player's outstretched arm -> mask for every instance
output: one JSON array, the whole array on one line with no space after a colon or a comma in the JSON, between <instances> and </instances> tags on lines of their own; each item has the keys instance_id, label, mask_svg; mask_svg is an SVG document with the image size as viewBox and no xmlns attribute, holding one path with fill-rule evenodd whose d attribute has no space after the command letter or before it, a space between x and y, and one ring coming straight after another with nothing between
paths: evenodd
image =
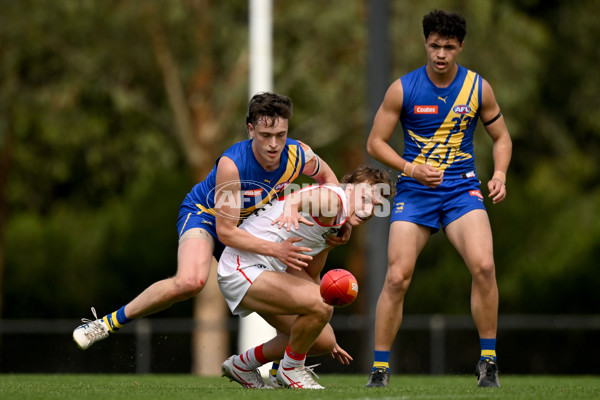
<instances>
[{"instance_id":1,"label":"player's outstretched arm","mask_svg":"<svg viewBox=\"0 0 600 400\"><path fill-rule=\"evenodd\" d=\"M279 229L284 228L289 231L293 228L297 230L299 229L299 224L302 223L312 227L314 223L308 220L299 213L302 208L303 196L303 191L297 191L286 196L283 210L280 216L279 216L272 222L272 226L277 224Z\"/></svg>"},{"instance_id":2,"label":"player's outstretched arm","mask_svg":"<svg viewBox=\"0 0 600 400\"><path fill-rule=\"evenodd\" d=\"M290 194L286 198L282 214L272 222L272 225L277 224L280 229L285 228L288 232L293 228L297 230L300 222L310 226L315 224L302 216L300 212L311 215L319 219L322 224L328 224L335 220L340 206L339 200L336 194L325 186L316 186L303 189Z\"/></svg>"}]
</instances>

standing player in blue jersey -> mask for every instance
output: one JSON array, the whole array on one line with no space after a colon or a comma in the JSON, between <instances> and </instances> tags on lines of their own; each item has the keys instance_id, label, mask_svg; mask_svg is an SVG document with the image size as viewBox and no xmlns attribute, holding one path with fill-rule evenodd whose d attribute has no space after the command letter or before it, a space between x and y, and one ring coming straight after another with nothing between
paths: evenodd
<instances>
[{"instance_id":1,"label":"standing player in blue jersey","mask_svg":"<svg viewBox=\"0 0 600 400\"><path fill-rule=\"evenodd\" d=\"M177 271L175 276L154 283L127 304L112 313L94 321L84 320L85 324L76 328L73 333L74 340L81 349L86 349L96 342L104 339L130 321L166 309L177 302L192 298L202 290L208 278L213 256L218 260L225 246L236 248L274 257L292 269L303 269L312 258L304 253L311 249L293 245L301 238L292 238L280 243L274 243L256 237L238 227L240 220L279 195L289 184L301 174L311 176L320 184L329 183L338 184L338 180L329 166L323 161L305 144L287 137L289 120L292 115L292 101L287 97L272 93L258 93L249 101L246 126L251 139L233 145L218 158L214 167L205 180L194 186L181 205L177 225L179 240L177 259ZM349 231L345 236L330 238L328 243L335 245L348 241Z\"/></svg>"},{"instance_id":2,"label":"standing player in blue jersey","mask_svg":"<svg viewBox=\"0 0 600 400\"><path fill-rule=\"evenodd\" d=\"M498 309L498 290L496 281L491 229L474 163L473 135L479 118L493 142L494 173L486 185L494 205L506 198L506 175L512 152L512 142L490 84L476 73L456 64L456 57L462 52L467 24L462 16L435 10L423 18L427 64L392 83L375 117L367 145L369 154L384 164L399 171L389 235L387 275L376 307L374 361L367 387L386 387L389 379L389 353L402 321L404 298L412 277L417 258L432 234L442 228L463 259L472 276L471 311L480 338L481 355L476 367L479 386L499 387L495 350ZM401 157L388 143L397 125L400 120L404 134L404 152Z\"/></svg>"}]
</instances>

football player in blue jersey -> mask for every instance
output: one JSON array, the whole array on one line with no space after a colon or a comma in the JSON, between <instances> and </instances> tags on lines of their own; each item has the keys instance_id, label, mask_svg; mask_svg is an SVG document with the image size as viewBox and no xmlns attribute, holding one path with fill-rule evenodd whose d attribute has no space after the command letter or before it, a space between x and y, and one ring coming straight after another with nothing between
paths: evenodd
<instances>
[{"instance_id":1,"label":"football player in blue jersey","mask_svg":"<svg viewBox=\"0 0 600 400\"><path fill-rule=\"evenodd\" d=\"M180 208L177 224L179 239L177 258L177 270L174 276L155 282L130 302L113 312L93 321L83 319L84 324L76 328L73 333L74 342L82 349L87 349L96 342L104 339L130 321L166 309L177 302L192 298L202 290L208 278L213 256L218 260L225 246L232 247L274 257L291 268L302 269L313 258L303 253L311 250L294 244L301 238L292 238L280 243L274 243L256 237L238 228L241 219L279 195L292 182L301 174L311 176L318 184L339 183L330 167L305 144L287 137L289 124L293 109L291 99L274 93L263 92L253 96L249 102L245 125L251 139L234 144L218 158L214 167L205 180L195 185L185 198ZM350 228L343 235L329 239L330 245L337 245L348 241ZM95 308L92 312L97 319Z\"/></svg>"},{"instance_id":2,"label":"football player in blue jersey","mask_svg":"<svg viewBox=\"0 0 600 400\"><path fill-rule=\"evenodd\" d=\"M472 276L471 297L471 311L480 339L481 355L476 367L479 386L499 387L495 350L498 309L498 296L491 229L474 163L473 135L479 118L493 143L494 174L487 182L488 195L495 205L506 198L506 175L512 152L512 142L491 86L476 73L457 64L456 60L463 48L466 31L466 21L461 15L435 10L423 18L424 43L427 59L426 65L403 76L391 84L375 117L367 144L369 154L382 163L399 171L389 233L388 268L384 284L377 303L375 324L374 362L367 387L387 386L389 378L389 353L402 321L404 298L410 283L418 256L433 233L441 228L462 257ZM404 150L401 156L388 142L400 120L404 134Z\"/></svg>"}]
</instances>

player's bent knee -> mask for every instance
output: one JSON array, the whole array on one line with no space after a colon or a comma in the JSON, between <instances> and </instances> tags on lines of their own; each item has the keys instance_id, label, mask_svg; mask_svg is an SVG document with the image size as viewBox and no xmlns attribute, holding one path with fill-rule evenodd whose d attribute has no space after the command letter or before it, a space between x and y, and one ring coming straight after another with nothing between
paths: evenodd
<instances>
[{"instance_id":1,"label":"player's bent knee","mask_svg":"<svg viewBox=\"0 0 600 400\"><path fill-rule=\"evenodd\" d=\"M333 306L327 305L327 304L323 302L324 306L323 313L323 320L327 323L330 321L333 314L333 310L334 310Z\"/></svg>"},{"instance_id":2,"label":"player's bent knee","mask_svg":"<svg viewBox=\"0 0 600 400\"><path fill-rule=\"evenodd\" d=\"M203 289L206 283L203 279L187 278L179 278L175 277L175 296L180 300L185 300L195 296Z\"/></svg>"},{"instance_id":3,"label":"player's bent knee","mask_svg":"<svg viewBox=\"0 0 600 400\"><path fill-rule=\"evenodd\" d=\"M316 317L325 323L329 322L333 313L333 307L325 303L320 297L315 297L312 301L310 305L310 314Z\"/></svg>"}]
</instances>

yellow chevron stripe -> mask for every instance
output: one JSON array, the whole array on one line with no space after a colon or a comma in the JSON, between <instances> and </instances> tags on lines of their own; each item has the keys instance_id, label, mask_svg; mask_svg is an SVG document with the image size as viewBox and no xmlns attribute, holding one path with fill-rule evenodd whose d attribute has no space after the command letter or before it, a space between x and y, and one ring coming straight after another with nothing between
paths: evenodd
<instances>
[{"instance_id":1,"label":"yellow chevron stripe","mask_svg":"<svg viewBox=\"0 0 600 400\"><path fill-rule=\"evenodd\" d=\"M289 145L288 160L285 171L269 193L268 195L263 198L261 202L250 207L241 210L240 213L241 217L246 217L254 212L255 209L262 207L271 199L276 197L278 193L274 189L278 184L293 181L298 177L300 173L301 155L300 150L297 145Z\"/></svg>"},{"instance_id":2,"label":"yellow chevron stripe","mask_svg":"<svg viewBox=\"0 0 600 400\"><path fill-rule=\"evenodd\" d=\"M215 211L213 208L209 208L211 209L205 207L201 204L196 204L196 206L201 210L197 213L198 215L205 212L214 216L215 215Z\"/></svg>"},{"instance_id":3,"label":"yellow chevron stripe","mask_svg":"<svg viewBox=\"0 0 600 400\"><path fill-rule=\"evenodd\" d=\"M240 210L240 217L243 218L252 214L255 210L257 208L263 207L269 200L276 197L278 193L274 189L277 185L281 183L294 181L300 174L301 155L300 150L298 145L288 145L288 159L285 172L282 175L271 191L258 203L249 207ZM200 204L195 204L200 210L197 214L206 213L215 216L216 213L214 208L207 208Z\"/></svg>"},{"instance_id":4,"label":"yellow chevron stripe","mask_svg":"<svg viewBox=\"0 0 600 400\"><path fill-rule=\"evenodd\" d=\"M473 119L477 110L479 101L478 97L479 87L479 80L476 79L476 73L469 70L466 76L460 92L445 119L431 138L425 138L415 134L413 131L408 130L409 134L415 143L421 148L421 152L412 162L418 164L429 164L441 170L445 170L449 166L455 161L472 158L470 154L465 153L460 150L460 146L464 137L464 131L467 127L467 123ZM466 105L469 100L469 96L471 96L469 104L472 110L469 114L461 115L460 119L459 132L451 133L457 125L457 114L453 112L454 107L458 105Z\"/></svg>"}]
</instances>

